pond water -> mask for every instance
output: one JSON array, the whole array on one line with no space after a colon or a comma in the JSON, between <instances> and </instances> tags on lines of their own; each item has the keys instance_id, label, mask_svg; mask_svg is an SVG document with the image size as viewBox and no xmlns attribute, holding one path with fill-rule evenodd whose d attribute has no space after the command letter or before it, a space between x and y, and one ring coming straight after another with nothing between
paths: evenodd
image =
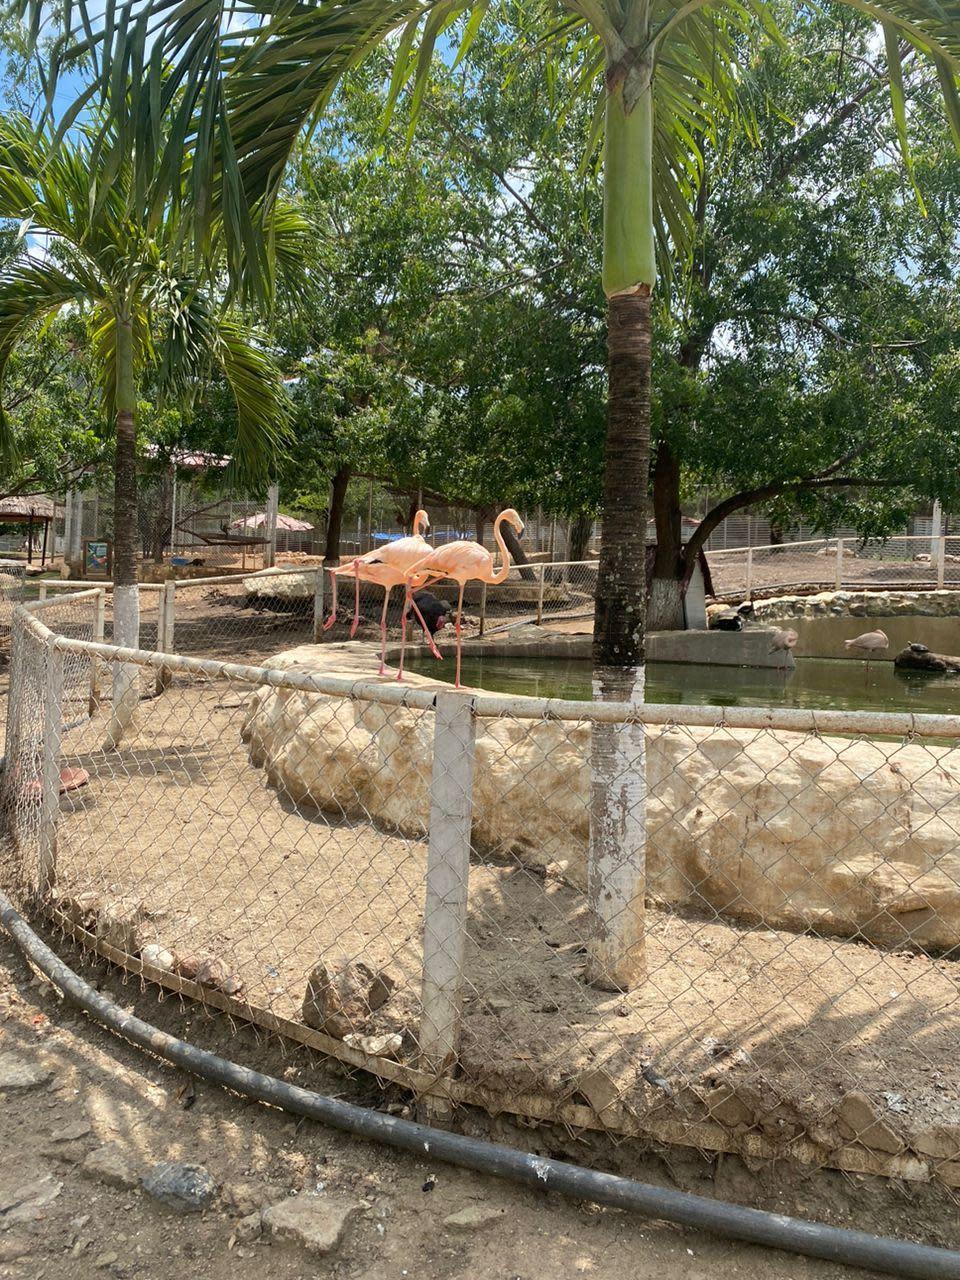
<instances>
[{"instance_id":1,"label":"pond water","mask_svg":"<svg viewBox=\"0 0 960 1280\"><path fill-rule=\"evenodd\" d=\"M909 615L881 617L847 616L832 616L781 621L770 625L795 628L799 636L796 657L843 658L845 651L842 642L870 630L883 629L890 641L885 657L892 661L896 654L912 642L921 642L936 652L952 655L960 654L960 617L933 617Z\"/></svg>"},{"instance_id":2,"label":"pond water","mask_svg":"<svg viewBox=\"0 0 960 1280\"><path fill-rule=\"evenodd\" d=\"M782 673L769 669L666 663L649 664L646 670L646 697L649 702L672 704L702 704L722 706L781 706L814 709L895 710L923 713L960 714L960 678L898 673L891 662L874 662L868 667L860 660L799 658L794 671ZM463 657L462 678L464 685L496 692L571 699L591 698L591 665L589 661ZM419 659L409 664L410 669L435 678L454 680L454 664L452 656L441 662ZM860 632L867 620L858 619Z\"/></svg>"}]
</instances>

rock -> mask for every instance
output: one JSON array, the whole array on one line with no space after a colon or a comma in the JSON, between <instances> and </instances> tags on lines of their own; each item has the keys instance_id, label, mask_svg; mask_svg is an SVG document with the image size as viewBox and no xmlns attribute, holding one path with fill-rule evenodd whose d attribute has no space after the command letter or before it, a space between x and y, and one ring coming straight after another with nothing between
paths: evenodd
<instances>
[{"instance_id":1,"label":"rock","mask_svg":"<svg viewBox=\"0 0 960 1280\"><path fill-rule=\"evenodd\" d=\"M0 1265L12 1262L29 1255L32 1250L32 1242L24 1238L4 1236L0 1238Z\"/></svg>"},{"instance_id":2,"label":"rock","mask_svg":"<svg viewBox=\"0 0 960 1280\"><path fill-rule=\"evenodd\" d=\"M385 971L376 971L363 962L342 958L329 967L321 961L310 974L302 1008L304 1023L339 1039L349 1034L362 1031L371 1013L382 1006L395 988L395 979Z\"/></svg>"},{"instance_id":3,"label":"rock","mask_svg":"<svg viewBox=\"0 0 960 1280\"><path fill-rule=\"evenodd\" d=\"M225 962L217 956L207 953L178 955L174 957L172 969L180 975L201 985L221 990L228 995L236 995L242 990L243 982L238 976L230 972Z\"/></svg>"},{"instance_id":4,"label":"rock","mask_svg":"<svg viewBox=\"0 0 960 1280\"><path fill-rule=\"evenodd\" d=\"M92 932L95 928L100 905L100 899L96 893L88 891L80 894L64 896L58 900L57 905L67 920L71 923Z\"/></svg>"},{"instance_id":5,"label":"rock","mask_svg":"<svg viewBox=\"0 0 960 1280\"><path fill-rule=\"evenodd\" d=\"M283 1199L285 1194L283 1190L269 1184L255 1181L239 1181L225 1184L220 1191L220 1198L226 1212L234 1216L245 1217L259 1211L262 1207Z\"/></svg>"},{"instance_id":6,"label":"rock","mask_svg":"<svg viewBox=\"0 0 960 1280\"><path fill-rule=\"evenodd\" d=\"M910 1144L918 1153L929 1156L937 1160L954 1161L960 1160L960 1125L943 1124L932 1126L919 1132Z\"/></svg>"},{"instance_id":7,"label":"rock","mask_svg":"<svg viewBox=\"0 0 960 1280\"><path fill-rule=\"evenodd\" d=\"M140 1183L137 1174L132 1168L125 1153L116 1145L107 1144L89 1153L80 1165L83 1172L111 1186L126 1189L134 1188Z\"/></svg>"},{"instance_id":8,"label":"rock","mask_svg":"<svg viewBox=\"0 0 960 1280\"><path fill-rule=\"evenodd\" d=\"M851 1091L836 1105L835 1111L841 1131L849 1138L870 1149L895 1154L900 1153L906 1146L904 1141L880 1116L874 1105L866 1095L858 1091Z\"/></svg>"},{"instance_id":9,"label":"rock","mask_svg":"<svg viewBox=\"0 0 960 1280\"><path fill-rule=\"evenodd\" d=\"M443 1225L449 1229L467 1232L477 1230L503 1220L504 1211L490 1206L477 1205L467 1207L444 1218Z\"/></svg>"},{"instance_id":10,"label":"rock","mask_svg":"<svg viewBox=\"0 0 960 1280\"><path fill-rule=\"evenodd\" d=\"M705 1095L703 1101L708 1110L709 1118L727 1126L734 1127L753 1124L754 1117L749 1107L731 1090L721 1085Z\"/></svg>"},{"instance_id":11,"label":"rock","mask_svg":"<svg viewBox=\"0 0 960 1280\"><path fill-rule=\"evenodd\" d=\"M140 937L139 930L145 914L142 903L127 897L109 900L102 904L97 915L94 931L99 940L129 955L137 955L140 947Z\"/></svg>"},{"instance_id":12,"label":"rock","mask_svg":"<svg viewBox=\"0 0 960 1280\"><path fill-rule=\"evenodd\" d=\"M211 1204L217 1193L217 1183L206 1169L199 1165L161 1162L152 1167L142 1179L142 1186L149 1195L172 1208L182 1212L199 1212Z\"/></svg>"},{"instance_id":13,"label":"rock","mask_svg":"<svg viewBox=\"0 0 960 1280\"><path fill-rule=\"evenodd\" d=\"M937 654L922 646L911 644L895 656L894 665L897 669L936 673L960 674L960 657Z\"/></svg>"},{"instance_id":14,"label":"rock","mask_svg":"<svg viewBox=\"0 0 960 1280\"><path fill-rule=\"evenodd\" d=\"M48 1173L32 1182L22 1185L10 1193L0 1195L0 1216L5 1230L14 1223L36 1221L44 1216L43 1209L58 1197L64 1184Z\"/></svg>"},{"instance_id":15,"label":"rock","mask_svg":"<svg viewBox=\"0 0 960 1280\"><path fill-rule=\"evenodd\" d=\"M393 1059L397 1058L402 1047L402 1035L395 1033L389 1033L381 1035L362 1035L351 1033L343 1037L343 1043L349 1047L356 1048L369 1055Z\"/></svg>"},{"instance_id":16,"label":"rock","mask_svg":"<svg viewBox=\"0 0 960 1280\"><path fill-rule=\"evenodd\" d=\"M173 971L175 963L175 957L171 951L159 944L149 944L141 948L140 957L142 962L159 970L167 972Z\"/></svg>"},{"instance_id":17,"label":"rock","mask_svg":"<svg viewBox=\"0 0 960 1280\"><path fill-rule=\"evenodd\" d=\"M620 1100L621 1088L602 1067L581 1074L577 1082L579 1091L583 1094L596 1112L601 1113L608 1107L616 1104Z\"/></svg>"},{"instance_id":18,"label":"rock","mask_svg":"<svg viewBox=\"0 0 960 1280\"><path fill-rule=\"evenodd\" d=\"M237 1242L247 1243L260 1237L263 1230L262 1214L259 1210L242 1217L234 1229L234 1236Z\"/></svg>"},{"instance_id":19,"label":"rock","mask_svg":"<svg viewBox=\"0 0 960 1280\"><path fill-rule=\"evenodd\" d=\"M103 1269L113 1265L119 1260L119 1255L113 1251L107 1251L95 1258L93 1262L93 1266L99 1269Z\"/></svg>"},{"instance_id":20,"label":"rock","mask_svg":"<svg viewBox=\"0 0 960 1280\"><path fill-rule=\"evenodd\" d=\"M358 1205L325 1197L300 1196L288 1198L264 1210L262 1214L263 1227L275 1240L295 1242L313 1255L322 1256L330 1254L340 1245L349 1220L359 1209Z\"/></svg>"},{"instance_id":21,"label":"rock","mask_svg":"<svg viewBox=\"0 0 960 1280\"><path fill-rule=\"evenodd\" d=\"M83 1138L91 1133L91 1126L86 1120L77 1120L51 1133L50 1140L55 1143L72 1142Z\"/></svg>"},{"instance_id":22,"label":"rock","mask_svg":"<svg viewBox=\"0 0 960 1280\"><path fill-rule=\"evenodd\" d=\"M42 1087L50 1082L53 1076L53 1071L49 1066L25 1057L9 1050L0 1054L0 1093L8 1092L23 1091Z\"/></svg>"},{"instance_id":23,"label":"rock","mask_svg":"<svg viewBox=\"0 0 960 1280\"><path fill-rule=\"evenodd\" d=\"M926 743L817 738L799 733L650 725L647 729L647 891L656 904L703 910L772 927L867 939L884 947L906 945L946 951L960 944L960 749ZM338 706L336 716L317 713L331 701L323 695L263 686L250 698L242 731L254 761L267 765L269 779L294 801L378 823L418 839L428 830L432 713L359 701ZM506 717L478 722L473 805L473 844L536 869L563 864L565 882L584 888L589 839L590 727L557 721L519 722ZM315 657L325 646L303 646L271 660L281 670L327 662L343 671L344 654ZM304 1021L321 1026L323 1012L309 999ZM368 1027L341 1019L340 1034L365 1033ZM960 611L960 592L951 592L953 611Z\"/></svg>"}]
</instances>

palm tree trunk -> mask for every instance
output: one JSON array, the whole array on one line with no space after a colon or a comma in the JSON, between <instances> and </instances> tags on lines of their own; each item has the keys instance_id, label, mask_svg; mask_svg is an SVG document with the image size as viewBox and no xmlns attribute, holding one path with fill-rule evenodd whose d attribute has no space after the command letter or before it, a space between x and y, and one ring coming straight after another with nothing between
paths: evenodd
<instances>
[{"instance_id":1,"label":"palm tree trunk","mask_svg":"<svg viewBox=\"0 0 960 1280\"><path fill-rule=\"evenodd\" d=\"M116 426L113 555L114 588L113 595L113 643L119 647L138 648L140 626L137 563L138 532L136 456L136 391L134 365L132 321L118 316L116 324ZM138 667L128 664L114 666L112 715L105 746L116 748L130 724L139 698Z\"/></svg>"},{"instance_id":2,"label":"palm tree trunk","mask_svg":"<svg viewBox=\"0 0 960 1280\"><path fill-rule=\"evenodd\" d=\"M646 579L645 561L650 432L651 296L656 273L652 191L653 113L651 71L633 62L627 70L608 66L604 167L605 171L603 283L608 300L609 377L601 548L594 632L594 700L642 702ZM588 873L588 899L593 919L586 969L587 982L607 990L632 990L645 976L644 917L646 830L645 742L642 724L594 724L591 737L591 831Z\"/></svg>"}]
</instances>

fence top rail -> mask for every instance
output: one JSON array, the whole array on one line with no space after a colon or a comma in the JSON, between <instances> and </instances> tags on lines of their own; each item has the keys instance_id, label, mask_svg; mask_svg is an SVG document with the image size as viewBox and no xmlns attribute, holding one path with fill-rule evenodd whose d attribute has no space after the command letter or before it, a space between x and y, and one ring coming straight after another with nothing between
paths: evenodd
<instances>
[{"instance_id":1,"label":"fence top rail","mask_svg":"<svg viewBox=\"0 0 960 1280\"><path fill-rule=\"evenodd\" d=\"M66 604L71 604L81 600L93 599L105 594L103 586L99 586L77 590L65 597L63 596L20 603L17 607L30 614L35 614L55 606L60 607Z\"/></svg>"},{"instance_id":2,"label":"fence top rail","mask_svg":"<svg viewBox=\"0 0 960 1280\"><path fill-rule=\"evenodd\" d=\"M823 710L561 700L465 691L462 696L470 702L474 715L487 719L555 720L594 723L636 723L668 726L790 731L817 735L833 733L878 736L960 739L960 716L887 712ZM449 686L407 687L367 678L252 666L152 651L128 649L56 635L27 606L18 605L14 615L30 633L52 649L96 657L107 662L210 676L251 685L260 685L422 710L435 710L437 694L452 691Z\"/></svg>"}]
</instances>

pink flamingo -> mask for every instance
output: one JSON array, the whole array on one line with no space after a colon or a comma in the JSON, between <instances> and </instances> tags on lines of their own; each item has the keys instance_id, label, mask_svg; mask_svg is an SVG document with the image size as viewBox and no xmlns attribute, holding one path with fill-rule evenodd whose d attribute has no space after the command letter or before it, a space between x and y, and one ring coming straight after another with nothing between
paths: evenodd
<instances>
[{"instance_id":1,"label":"pink flamingo","mask_svg":"<svg viewBox=\"0 0 960 1280\"><path fill-rule=\"evenodd\" d=\"M407 575L409 599L413 588L410 581L412 575L427 574L429 583L449 578L459 584L456 626L456 669L455 688L461 688L461 619L465 584L469 580L476 580L493 585L501 584L508 576L511 565L509 553L499 528L505 521L511 525L519 536L524 526L517 512L511 508L500 512L494 523L494 536L501 553L501 566L495 571L493 555L482 545L473 541L457 541L448 543L434 549L412 565Z\"/></svg>"},{"instance_id":2,"label":"pink flamingo","mask_svg":"<svg viewBox=\"0 0 960 1280\"><path fill-rule=\"evenodd\" d=\"M425 510L418 510L414 518L414 535L395 540L355 558L347 565L330 569L333 586L331 612L323 626L326 631L335 624L337 611L337 578L351 573L355 578L355 612L349 635L354 637L359 621L359 590L361 580L382 586L385 592L381 618L381 657L379 675L385 674L386 626L389 599L394 586L406 584L412 564L432 549L420 532L421 528L429 530L429 519ZM428 579L425 575L414 575L404 606L402 622L403 632L401 646L401 679L402 675L402 653L406 635L406 618L411 606L423 628L434 656L440 660L441 655L412 596L414 586L418 587Z\"/></svg>"}]
</instances>

